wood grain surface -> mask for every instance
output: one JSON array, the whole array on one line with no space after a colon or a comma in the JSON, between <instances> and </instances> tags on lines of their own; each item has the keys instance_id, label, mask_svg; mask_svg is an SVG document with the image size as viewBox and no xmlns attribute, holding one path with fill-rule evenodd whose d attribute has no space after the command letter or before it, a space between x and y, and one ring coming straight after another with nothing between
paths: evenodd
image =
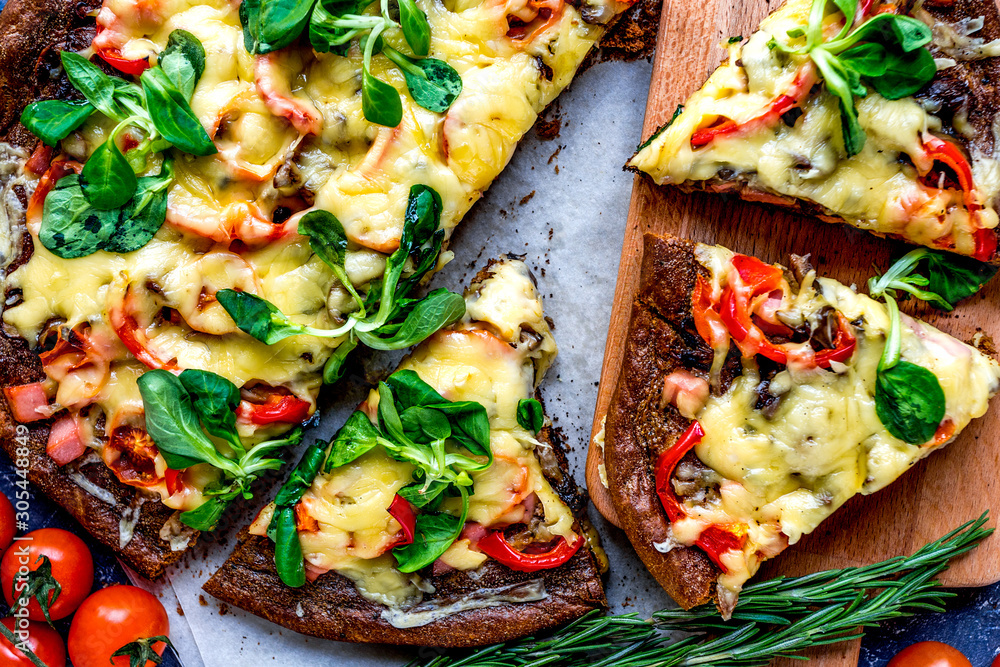
<instances>
[{"instance_id":1,"label":"wood grain surface","mask_svg":"<svg viewBox=\"0 0 1000 667\"><path fill-rule=\"evenodd\" d=\"M638 281L643 233L670 233L704 243L716 243L770 262L787 262L789 254L810 254L819 273L861 287L877 269L880 273L903 246L842 225L835 225L723 196L708 194L685 194L638 175L634 184L592 433L600 430L619 372L631 305ZM1000 409L995 400L990 412L967 428L956 441L914 467L886 489L870 496L854 498L810 535L763 568L757 578L869 563L909 552L989 509L994 517L1000 513ZM776 0L664 0L657 47L642 139L668 120L677 106L699 87L725 56L720 44L731 36L751 34L762 19L781 4ZM1000 278L950 314L911 304L903 309L968 342L979 329L1000 342ZM980 586L1000 581L1000 534L993 536L939 577L946 585L959 587ZM602 453L591 445L587 465L588 486L596 508L613 524L618 522L597 472ZM814 663L823 667L856 666L860 647L859 641L811 653Z\"/></svg>"}]
</instances>

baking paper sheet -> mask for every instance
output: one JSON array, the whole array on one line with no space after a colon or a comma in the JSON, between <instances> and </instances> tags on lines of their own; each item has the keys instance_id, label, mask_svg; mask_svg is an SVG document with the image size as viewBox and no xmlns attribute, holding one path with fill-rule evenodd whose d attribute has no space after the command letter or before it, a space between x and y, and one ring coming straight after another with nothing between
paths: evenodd
<instances>
[{"instance_id":1,"label":"baking paper sheet","mask_svg":"<svg viewBox=\"0 0 1000 667\"><path fill-rule=\"evenodd\" d=\"M502 253L524 254L545 299L546 312L553 318L560 353L541 387L548 412L567 439L571 466L579 484L584 485L583 471L633 178L621 169L639 141L651 71L650 62L601 62L580 75L549 112L548 121L561 120L559 135L545 141L534 131L525 138L508 167L457 230L451 247L456 258L436 276L431 285L461 291L485 261ZM190 626L193 639L178 645L185 667L233 665L325 665L364 666L403 664L418 653L377 646L360 646L308 638L222 604L201 590L201 586L223 561L235 542L236 532L252 518L255 509L236 521L225 538L204 538L184 562L167 575L183 613L172 621ZM623 533L609 526L592 507L590 515L601 533L612 564L607 589L612 611L648 613L673 604L633 554ZM361 385L350 387L306 438L330 438L366 390ZM378 357L380 366L391 369L397 358ZM261 493L262 505L274 492Z\"/></svg>"}]
</instances>

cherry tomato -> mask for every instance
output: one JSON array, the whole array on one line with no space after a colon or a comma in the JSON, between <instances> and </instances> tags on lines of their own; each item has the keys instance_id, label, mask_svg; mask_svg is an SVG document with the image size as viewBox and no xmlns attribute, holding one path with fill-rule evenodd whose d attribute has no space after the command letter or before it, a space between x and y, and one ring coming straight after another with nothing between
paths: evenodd
<instances>
[{"instance_id":1,"label":"cherry tomato","mask_svg":"<svg viewBox=\"0 0 1000 667\"><path fill-rule=\"evenodd\" d=\"M947 644L935 641L925 641L916 643L903 649L890 661L887 667L972 667L971 663L961 652Z\"/></svg>"},{"instance_id":2,"label":"cherry tomato","mask_svg":"<svg viewBox=\"0 0 1000 667\"><path fill-rule=\"evenodd\" d=\"M14 604L13 588L16 583L20 588L27 584L24 578L18 578L19 573L38 570L41 556L47 556L51 564L53 578L61 585L61 591L49 610L52 621L65 618L75 611L89 594L93 585L93 559L85 543L74 534L61 529L45 528L28 533L18 544L7 550L0 562L0 584L8 604ZM36 598L28 606L30 620L44 621L45 617Z\"/></svg>"},{"instance_id":3,"label":"cherry tomato","mask_svg":"<svg viewBox=\"0 0 1000 667\"><path fill-rule=\"evenodd\" d=\"M169 635L169 622L165 609L155 596L144 590L133 586L116 585L98 591L85 600L73 618L68 637L69 654L74 667L107 667L110 663L118 667L129 667L129 659L122 655L111 660L112 654L124 646L140 640ZM151 646L159 656L166 646L164 642L157 642ZM146 661L146 667L153 667L153 661Z\"/></svg>"},{"instance_id":4,"label":"cherry tomato","mask_svg":"<svg viewBox=\"0 0 1000 667\"><path fill-rule=\"evenodd\" d=\"M27 621L27 627L22 627L21 631L27 631L27 648L33 653L48 667L66 667L66 651L64 643L58 632L54 630L44 623ZM0 635L0 663L6 667L34 667L34 663L22 652L14 647L6 638ZM5 618L0 623L16 635L15 624L17 619L11 618Z\"/></svg>"},{"instance_id":5,"label":"cherry tomato","mask_svg":"<svg viewBox=\"0 0 1000 667\"><path fill-rule=\"evenodd\" d=\"M15 534L16 523L15 522L15 513L12 505L9 499L0 492L0 553L3 553L11 543Z\"/></svg>"},{"instance_id":6,"label":"cherry tomato","mask_svg":"<svg viewBox=\"0 0 1000 667\"><path fill-rule=\"evenodd\" d=\"M1000 655L998 655L994 660L991 667L1000 667Z\"/></svg>"}]
</instances>

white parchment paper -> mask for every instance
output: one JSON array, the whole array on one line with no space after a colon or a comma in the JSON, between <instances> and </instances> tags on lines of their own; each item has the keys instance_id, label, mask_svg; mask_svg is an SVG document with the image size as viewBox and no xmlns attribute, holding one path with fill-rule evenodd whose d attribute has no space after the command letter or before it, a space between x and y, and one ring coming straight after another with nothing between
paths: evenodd
<instances>
[{"instance_id":1,"label":"white parchment paper","mask_svg":"<svg viewBox=\"0 0 1000 667\"><path fill-rule=\"evenodd\" d=\"M460 292L479 268L501 253L524 254L537 279L549 315L555 320L559 355L542 386L547 410L566 437L573 471L582 486L583 471L633 178L621 169L639 141L651 71L650 62L601 62L582 74L559 99L549 118L561 118L561 129L557 138L543 141L533 132L526 136L509 166L460 226L453 239L454 261L435 277L431 287L447 287ZM403 664L417 653L380 646L360 646L308 638L219 603L200 588L226 557L235 542L235 534L254 514L248 511L219 541L205 541L167 576L184 614L172 620L190 625L191 638L177 645L186 667L236 665L326 665L365 666ZM672 604L633 553L623 533L608 525L591 507L591 515L601 534L612 563L607 588L612 611L647 613ZM362 387L354 386L323 415L321 423L305 438L330 437L362 397ZM381 359L378 363L389 369L396 359Z\"/></svg>"}]
</instances>

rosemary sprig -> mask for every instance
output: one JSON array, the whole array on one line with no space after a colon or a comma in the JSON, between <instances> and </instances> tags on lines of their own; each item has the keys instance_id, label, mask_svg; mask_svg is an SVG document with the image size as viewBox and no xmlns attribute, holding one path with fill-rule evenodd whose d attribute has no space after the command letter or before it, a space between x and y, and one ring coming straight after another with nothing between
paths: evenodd
<instances>
[{"instance_id":1,"label":"rosemary sprig","mask_svg":"<svg viewBox=\"0 0 1000 667\"><path fill-rule=\"evenodd\" d=\"M911 570L934 570L934 575L945 568L951 559L968 551L993 530L982 528L988 518L985 512L979 519L967 523L935 541L925 545L909 556L899 556L871 565L824 571L796 578L781 577L748 585L742 591L730 622L723 622L713 605L702 605L691 610L673 609L654 613L654 623L665 629L674 629L694 632L732 628L733 622L749 622L786 625L819 606L851 603L858 595L899 584L893 578L903 572ZM942 598L951 597L950 593L940 592Z\"/></svg>"},{"instance_id":2,"label":"rosemary sprig","mask_svg":"<svg viewBox=\"0 0 1000 667\"><path fill-rule=\"evenodd\" d=\"M989 516L986 512L978 519L967 523L905 557L896 557L873 565L825 571L801 577L783 577L746 586L730 621L724 622L711 604L688 610L666 610L655 613L649 622L632 615L602 616L596 611L543 638L526 638L461 654L452 653L413 663L408 667L561 667L579 664L584 657L591 667L691 667L702 664L717 667L760 667L781 656L792 656L808 648L862 637L863 629L888 620L925 611L944 611L943 602L954 594L940 590L935 577L947 567L950 560L971 550L994 530L982 528ZM697 633L675 642L663 632L676 630Z\"/></svg>"}]
</instances>

